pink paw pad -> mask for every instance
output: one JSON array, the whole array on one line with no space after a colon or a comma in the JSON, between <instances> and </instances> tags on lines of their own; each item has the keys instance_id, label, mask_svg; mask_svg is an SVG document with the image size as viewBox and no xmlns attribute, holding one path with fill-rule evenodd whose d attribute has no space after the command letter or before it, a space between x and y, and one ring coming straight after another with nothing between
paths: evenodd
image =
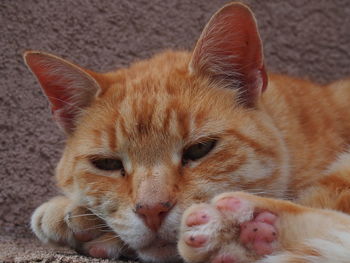
<instances>
[{"instance_id":1,"label":"pink paw pad","mask_svg":"<svg viewBox=\"0 0 350 263\"><path fill-rule=\"evenodd\" d=\"M240 209L242 205L241 200L235 197L227 197L222 199L221 198L218 202L217 200L216 207L220 210L226 210L235 212L236 211Z\"/></svg>"},{"instance_id":2,"label":"pink paw pad","mask_svg":"<svg viewBox=\"0 0 350 263\"><path fill-rule=\"evenodd\" d=\"M193 226L197 225L201 225L207 223L209 220L210 219L207 213L203 211L196 211L198 212L194 212L189 215L186 220L186 225L190 227Z\"/></svg>"},{"instance_id":3,"label":"pink paw pad","mask_svg":"<svg viewBox=\"0 0 350 263\"><path fill-rule=\"evenodd\" d=\"M192 235L190 236L189 236L185 239L185 243L189 246L194 247L200 247L204 245L208 240L207 236L201 235L195 235L197 236Z\"/></svg>"},{"instance_id":4,"label":"pink paw pad","mask_svg":"<svg viewBox=\"0 0 350 263\"><path fill-rule=\"evenodd\" d=\"M241 243L249 248L254 250L258 255L267 255L273 252L273 243L277 238L277 230L274 224L277 218L277 216L269 212L262 212L256 216L253 220L246 222L242 223L240 227L241 228L240 239Z\"/></svg>"},{"instance_id":5,"label":"pink paw pad","mask_svg":"<svg viewBox=\"0 0 350 263\"><path fill-rule=\"evenodd\" d=\"M224 254L222 255L216 256L212 261L212 263L233 263L237 262L235 258L233 256Z\"/></svg>"},{"instance_id":6,"label":"pink paw pad","mask_svg":"<svg viewBox=\"0 0 350 263\"><path fill-rule=\"evenodd\" d=\"M93 240L95 236L91 233L88 231L78 231L80 232L75 232L74 234L74 238L81 242L87 242Z\"/></svg>"},{"instance_id":7,"label":"pink paw pad","mask_svg":"<svg viewBox=\"0 0 350 263\"><path fill-rule=\"evenodd\" d=\"M265 212L267 211L263 212L262 212L256 216L255 221L267 223L272 225L273 224L274 224L277 218L277 216L269 212Z\"/></svg>"},{"instance_id":8,"label":"pink paw pad","mask_svg":"<svg viewBox=\"0 0 350 263\"><path fill-rule=\"evenodd\" d=\"M106 249L101 247L95 246L94 246L89 249L89 254L91 257L98 258L108 258L108 253Z\"/></svg>"}]
</instances>

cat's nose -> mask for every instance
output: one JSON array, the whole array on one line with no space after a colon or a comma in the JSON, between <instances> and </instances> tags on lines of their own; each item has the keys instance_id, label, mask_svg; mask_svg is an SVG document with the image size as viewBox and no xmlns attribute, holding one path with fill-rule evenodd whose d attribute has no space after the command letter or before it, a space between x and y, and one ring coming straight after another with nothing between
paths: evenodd
<instances>
[{"instance_id":1,"label":"cat's nose","mask_svg":"<svg viewBox=\"0 0 350 263\"><path fill-rule=\"evenodd\" d=\"M135 212L142 218L147 227L154 231L158 230L167 214L171 209L174 205L174 204L175 203L167 201L169 202L162 202L154 204L144 204L140 203L136 204Z\"/></svg>"}]
</instances>

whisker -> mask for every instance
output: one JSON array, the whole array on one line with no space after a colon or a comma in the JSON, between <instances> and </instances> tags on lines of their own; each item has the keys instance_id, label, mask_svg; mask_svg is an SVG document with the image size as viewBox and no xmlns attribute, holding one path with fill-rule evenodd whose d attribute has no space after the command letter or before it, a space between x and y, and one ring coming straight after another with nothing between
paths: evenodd
<instances>
[{"instance_id":1,"label":"whisker","mask_svg":"<svg viewBox=\"0 0 350 263\"><path fill-rule=\"evenodd\" d=\"M96 214L98 213L87 213L85 214L71 215L70 218L76 218L83 217L87 217L86 220L95 220L95 218L90 218L93 217L98 217L100 216ZM62 218L54 222L58 222L65 221L65 217Z\"/></svg>"},{"instance_id":2,"label":"whisker","mask_svg":"<svg viewBox=\"0 0 350 263\"><path fill-rule=\"evenodd\" d=\"M73 215L69 217L71 218L84 217L84 216L88 217L89 216L97 216L95 214L91 213L89 214L85 214Z\"/></svg>"},{"instance_id":3,"label":"whisker","mask_svg":"<svg viewBox=\"0 0 350 263\"><path fill-rule=\"evenodd\" d=\"M104 215L101 214L96 211L96 209L89 207L89 211L90 209L96 216L100 218L104 221L105 221ZM95 210L96 212L97 213L94 212Z\"/></svg>"},{"instance_id":4,"label":"whisker","mask_svg":"<svg viewBox=\"0 0 350 263\"><path fill-rule=\"evenodd\" d=\"M101 232L111 232L110 228L106 225L105 226L93 227L82 229L82 231L98 230Z\"/></svg>"},{"instance_id":5,"label":"whisker","mask_svg":"<svg viewBox=\"0 0 350 263\"><path fill-rule=\"evenodd\" d=\"M46 96L50 99L52 99L62 102L62 103L74 108L77 108L79 110L84 111L84 109L72 103L70 103L64 100L60 99L56 97L50 96Z\"/></svg>"},{"instance_id":6,"label":"whisker","mask_svg":"<svg viewBox=\"0 0 350 263\"><path fill-rule=\"evenodd\" d=\"M116 234L117 235L115 235L111 237L99 240L94 240L90 242L92 243L101 243L112 240L119 239L121 238Z\"/></svg>"}]
</instances>

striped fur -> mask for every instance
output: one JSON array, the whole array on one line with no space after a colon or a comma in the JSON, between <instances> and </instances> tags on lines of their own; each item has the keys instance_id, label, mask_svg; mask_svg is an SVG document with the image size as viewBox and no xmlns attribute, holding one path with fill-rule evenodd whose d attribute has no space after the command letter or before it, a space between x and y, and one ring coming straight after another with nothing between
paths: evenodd
<instances>
[{"instance_id":1,"label":"striped fur","mask_svg":"<svg viewBox=\"0 0 350 263\"><path fill-rule=\"evenodd\" d=\"M333 209L349 213L350 181L349 153L345 153L350 142L350 80L344 80L325 86L282 75L270 74L268 87L262 95L254 99L254 108L241 103L241 90L227 88L227 83L216 81L188 66L194 63L190 52L165 51L148 60L135 63L127 68L103 74L85 72L98 83L99 89L92 102L81 110L74 120L74 130L68 134L65 150L56 170L57 183L67 197L57 206L55 199L38 208L32 217L32 228L43 241L63 242L76 247L73 238L64 227L52 222L46 211L52 211L52 207L64 207L60 211L62 217L73 207L85 207L102 219L115 236L105 242L111 246L109 257L117 257L128 247L135 251L141 260L157 262L174 262L180 260L176 246L182 213L192 204L206 202L219 194L232 191L244 191L264 197L291 200L304 205L295 207L288 202L266 199L261 199L266 206L276 203L279 211L287 211L286 230L295 223L298 227L309 222L318 225L317 217L326 213L330 221L318 223L330 229L331 237L324 235L300 239L302 246L288 246L293 242L287 237L283 240L285 249L279 254L263 258L258 262L326 262L330 258L335 262L346 262L341 251L349 250L350 238L350 217L340 213L318 209ZM134 211L139 201L153 201L172 200L175 205L169 212L157 233L151 231ZM216 146L209 154L198 160L183 165L182 158L183 150L194 144L213 138L217 140ZM91 164L91 159L98 157L118 158L123 161L125 176L119 171L100 171ZM297 224L292 220L298 213L302 214ZM301 228L294 233L304 237ZM50 230L42 232L43 225ZM190 262L190 256L182 254ZM345 248L337 247L337 242ZM66 236L60 237L61 231ZM346 227L339 227L344 223Z\"/></svg>"}]
</instances>

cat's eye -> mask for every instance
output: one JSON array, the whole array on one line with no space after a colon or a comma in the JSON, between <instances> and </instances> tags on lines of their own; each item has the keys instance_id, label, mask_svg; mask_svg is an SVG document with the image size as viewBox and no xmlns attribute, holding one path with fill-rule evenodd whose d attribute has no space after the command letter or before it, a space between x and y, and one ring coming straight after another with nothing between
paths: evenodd
<instances>
[{"instance_id":1,"label":"cat's eye","mask_svg":"<svg viewBox=\"0 0 350 263\"><path fill-rule=\"evenodd\" d=\"M91 161L92 164L98 169L106 171L116 171L120 170L123 174L124 173L124 169L122 161L118 159L108 158L93 158Z\"/></svg>"},{"instance_id":2,"label":"cat's eye","mask_svg":"<svg viewBox=\"0 0 350 263\"><path fill-rule=\"evenodd\" d=\"M217 140L209 140L207 141L201 142L193 145L189 147L184 151L182 160L183 164L185 164L189 161L194 161L203 157L209 153L214 147L216 144Z\"/></svg>"}]
</instances>

